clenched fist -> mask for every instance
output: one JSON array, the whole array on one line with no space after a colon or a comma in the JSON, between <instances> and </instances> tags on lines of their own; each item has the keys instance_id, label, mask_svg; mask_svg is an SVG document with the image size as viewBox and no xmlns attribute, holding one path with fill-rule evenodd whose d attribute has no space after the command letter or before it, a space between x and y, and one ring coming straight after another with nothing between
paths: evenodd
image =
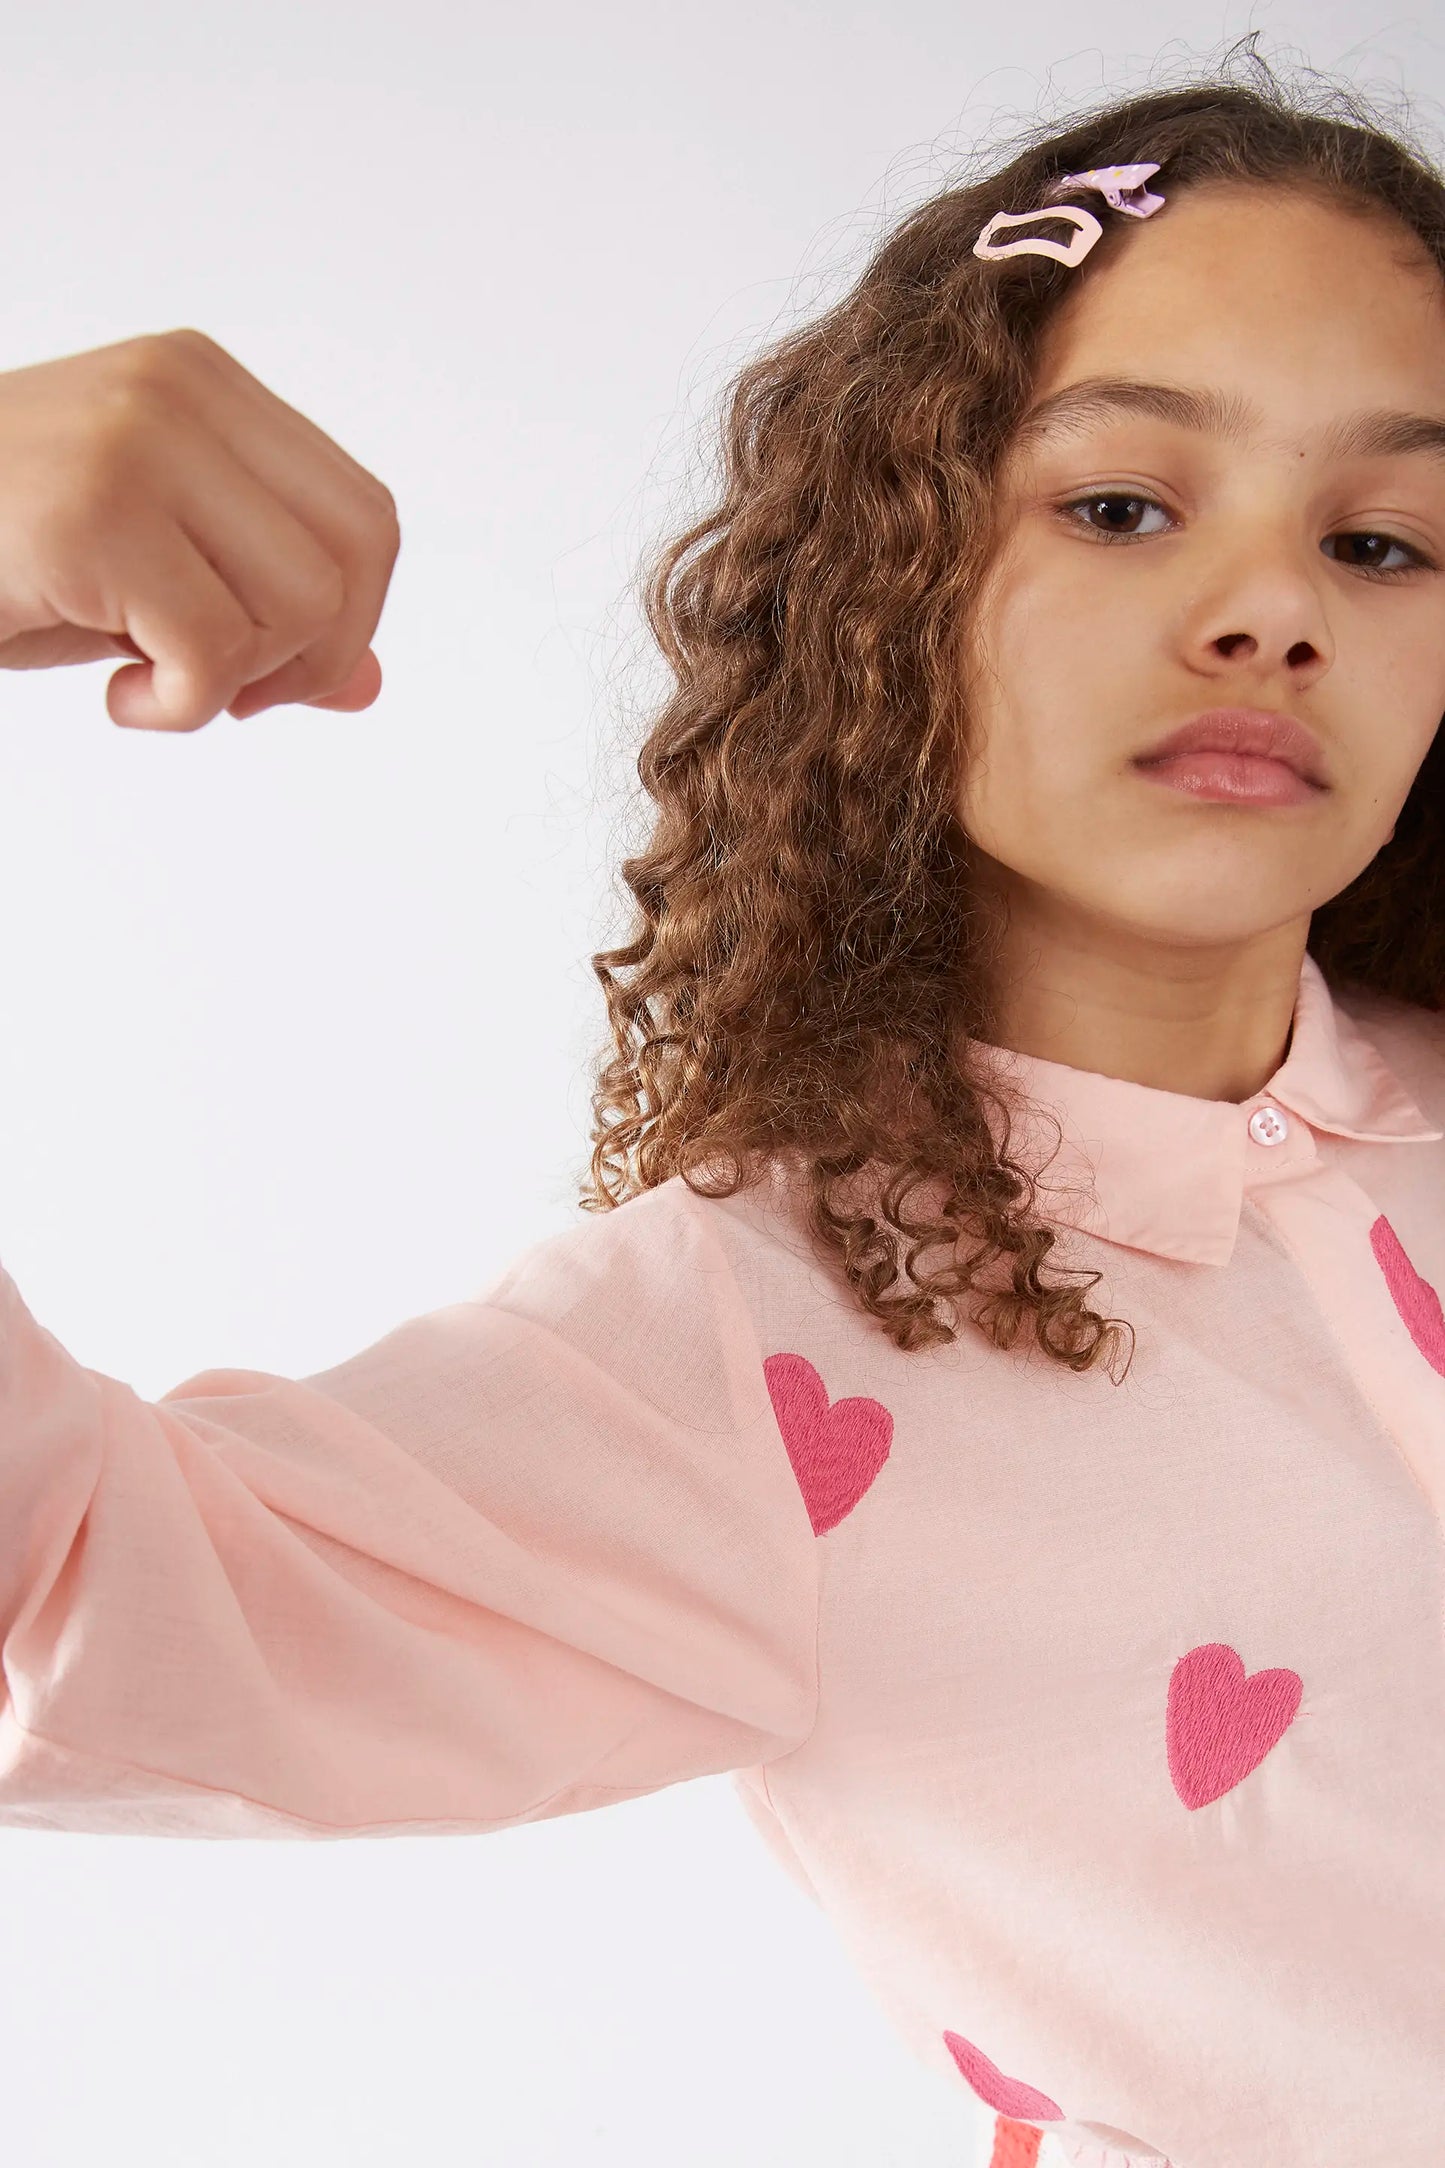
<instances>
[{"instance_id":1,"label":"clenched fist","mask_svg":"<svg viewBox=\"0 0 1445 2168\"><path fill-rule=\"evenodd\" d=\"M0 669L48 668L117 655L136 659L109 678L106 707L115 724L146 729L193 732L225 709L236 716L288 701L350 712L370 706L380 692L381 668L370 648L401 542L395 502L385 486L205 335L183 328L0 373Z\"/></svg>"}]
</instances>

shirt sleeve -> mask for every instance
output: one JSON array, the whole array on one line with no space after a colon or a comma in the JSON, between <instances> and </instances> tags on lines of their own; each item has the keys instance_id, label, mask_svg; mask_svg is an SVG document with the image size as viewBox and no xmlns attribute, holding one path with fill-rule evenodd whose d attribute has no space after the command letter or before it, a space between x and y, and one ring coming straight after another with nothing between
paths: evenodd
<instances>
[{"instance_id":1,"label":"shirt sleeve","mask_svg":"<svg viewBox=\"0 0 1445 2168\"><path fill-rule=\"evenodd\" d=\"M480 1295L406 1322L340 1365L295 1381L255 1370L207 1369L150 1403L121 1382L80 1365L30 1314L9 1275L0 1274L0 1824L120 1834L309 1837L477 1832L579 1810L782 1756L808 1736L817 1708L818 1549L773 1411L752 1319L702 1201L678 1178L532 1247Z\"/></svg>"}]
</instances>

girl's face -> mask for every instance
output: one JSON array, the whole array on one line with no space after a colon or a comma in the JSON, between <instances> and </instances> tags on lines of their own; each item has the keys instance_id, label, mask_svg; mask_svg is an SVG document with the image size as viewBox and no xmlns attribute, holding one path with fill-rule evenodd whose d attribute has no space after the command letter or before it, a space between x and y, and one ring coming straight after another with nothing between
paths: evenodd
<instances>
[{"instance_id":1,"label":"girl's face","mask_svg":"<svg viewBox=\"0 0 1445 2168\"><path fill-rule=\"evenodd\" d=\"M1133 230L1109 266L1088 267L1050 327L1030 410L1066 387L1105 377L1176 388L1222 406L1225 428L1107 407L1015 438L999 481L1000 544L972 622L966 668L972 741L958 805L964 826L1009 905L1011 936L1135 964L1164 950L1212 951L1215 963L1296 930L1301 952L1311 911L1342 891L1383 846L1445 710L1445 303L1439 278L1410 235L1296 198L1234 185L1184 194ZM1204 800L1150 781L1130 761L1184 720L1224 705L1291 713L1317 734L1327 787L1299 805L1271 807ZM1353 414L1379 408L1440 418L1440 442L1431 450L1347 454L1329 440Z\"/></svg>"}]
</instances>

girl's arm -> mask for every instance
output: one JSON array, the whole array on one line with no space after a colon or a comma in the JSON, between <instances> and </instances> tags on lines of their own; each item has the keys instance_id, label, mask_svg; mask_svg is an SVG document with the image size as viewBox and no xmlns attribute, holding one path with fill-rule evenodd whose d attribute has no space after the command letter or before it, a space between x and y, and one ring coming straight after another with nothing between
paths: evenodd
<instances>
[{"instance_id":1,"label":"girl's arm","mask_svg":"<svg viewBox=\"0 0 1445 2168\"><path fill-rule=\"evenodd\" d=\"M12 1279L0 1277L0 1824L118 1833L296 1837L480 1831L585 1808L785 1754L808 1735L816 1704L816 1550L811 1525L773 1414L750 1314L705 1216L710 1208L677 1180L534 1247L479 1296L409 1321L337 1367L296 1381L250 1370L207 1369L153 1402L77 1361L30 1313Z\"/></svg>"},{"instance_id":2,"label":"girl's arm","mask_svg":"<svg viewBox=\"0 0 1445 2168\"><path fill-rule=\"evenodd\" d=\"M691 1195L679 1181L535 1248L481 1296L404 1324L350 1361L302 1381L242 1370L206 1370L153 1403L75 1359L30 1313L12 1280L0 1278L0 1821L39 1827L226 1835L478 1830L570 1811L782 1753L807 1733L816 1696L814 1537L774 1419L748 1313ZM135 657L108 681L108 712L123 726L187 734L218 716L291 701L354 710L377 697L374 635L400 543L395 504L385 485L206 336L185 328L0 374L0 669L50 668L113 655Z\"/></svg>"}]
</instances>

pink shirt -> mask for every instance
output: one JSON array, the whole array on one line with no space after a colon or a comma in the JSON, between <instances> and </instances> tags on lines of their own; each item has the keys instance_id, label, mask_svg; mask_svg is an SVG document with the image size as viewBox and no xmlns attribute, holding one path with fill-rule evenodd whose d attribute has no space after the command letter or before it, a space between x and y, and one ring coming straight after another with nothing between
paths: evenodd
<instances>
[{"instance_id":1,"label":"pink shirt","mask_svg":"<svg viewBox=\"0 0 1445 2168\"><path fill-rule=\"evenodd\" d=\"M349 1361L304 1379L211 1368L151 1403L69 1355L0 1272L0 1822L54 1829L225 1837L470 1833L590 1808L727 1770L764 1840L829 1917L880 2002L925 2063L999 2113L998 2159L1207 2168L1398 2168L1435 2159L1445 2135L1445 1745L1441 1517L1445 1493L1445 1019L1374 996L1331 997L1306 958L1288 1059L1249 1102L1207 1102L993 1050L1065 1124L1055 1175L1095 1177L1098 1205L1076 1195L1054 1258L1102 1272L1091 1300L1139 1335L1125 1383L991 1345L967 1324L951 1347L903 1354L813 1255L777 1184L711 1202L675 1180L534 1246L479 1295L403 1324Z\"/></svg>"}]
</instances>

